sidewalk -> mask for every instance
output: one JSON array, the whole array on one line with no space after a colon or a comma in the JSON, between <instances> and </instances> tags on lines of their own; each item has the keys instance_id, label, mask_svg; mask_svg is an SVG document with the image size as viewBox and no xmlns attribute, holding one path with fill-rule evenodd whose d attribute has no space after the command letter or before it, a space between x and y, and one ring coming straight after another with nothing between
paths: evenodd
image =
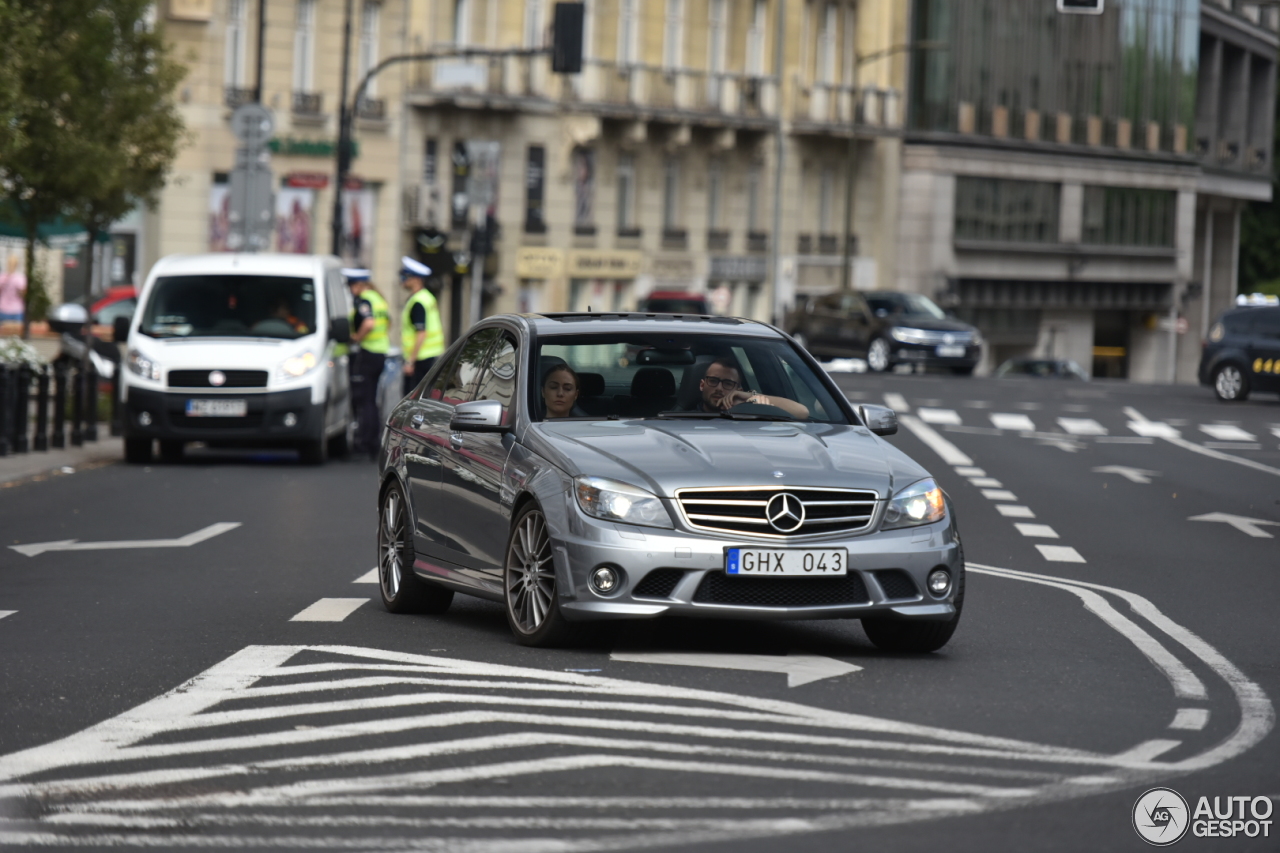
<instances>
[{"instance_id":1,"label":"sidewalk","mask_svg":"<svg viewBox=\"0 0 1280 853\"><path fill-rule=\"evenodd\" d=\"M0 488L33 479L43 479L48 476L65 474L91 467L96 467L123 459L123 438L110 436L110 424L105 422L98 425L99 441L86 443L79 447L68 446L62 449L51 449L45 452L33 451L21 454L13 453L5 457L0 457Z\"/></svg>"}]
</instances>

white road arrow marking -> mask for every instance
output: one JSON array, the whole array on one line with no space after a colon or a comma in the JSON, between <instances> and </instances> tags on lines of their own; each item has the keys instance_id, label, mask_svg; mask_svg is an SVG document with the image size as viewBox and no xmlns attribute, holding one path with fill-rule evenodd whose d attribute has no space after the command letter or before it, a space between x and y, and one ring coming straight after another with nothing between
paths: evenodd
<instances>
[{"instance_id":1,"label":"white road arrow marking","mask_svg":"<svg viewBox=\"0 0 1280 853\"><path fill-rule=\"evenodd\" d=\"M612 661L699 667L782 673L788 675L788 687L795 687L819 680L860 671L861 667L828 657L809 655L772 656L766 655L668 652L641 653L613 652L610 657Z\"/></svg>"},{"instance_id":2,"label":"white road arrow marking","mask_svg":"<svg viewBox=\"0 0 1280 853\"><path fill-rule=\"evenodd\" d=\"M0 611L0 619L1 619L14 614L18 611Z\"/></svg>"},{"instance_id":3,"label":"white road arrow marking","mask_svg":"<svg viewBox=\"0 0 1280 853\"><path fill-rule=\"evenodd\" d=\"M1095 467L1092 470L1097 473L1110 473L1122 476L1135 483L1147 484L1151 482L1151 477L1161 475L1157 472L1117 465Z\"/></svg>"},{"instance_id":4,"label":"white road arrow marking","mask_svg":"<svg viewBox=\"0 0 1280 853\"><path fill-rule=\"evenodd\" d=\"M177 539L128 540L97 542L80 542L76 539L8 546L12 549L27 556L33 556L50 551L71 551L189 547L241 526L240 522L219 522Z\"/></svg>"},{"instance_id":5,"label":"white road arrow marking","mask_svg":"<svg viewBox=\"0 0 1280 853\"><path fill-rule=\"evenodd\" d=\"M1222 441L1236 441L1255 442L1257 437L1234 424L1204 424L1199 426L1200 430L1215 439Z\"/></svg>"},{"instance_id":6,"label":"white road arrow marking","mask_svg":"<svg viewBox=\"0 0 1280 853\"><path fill-rule=\"evenodd\" d=\"M1280 526L1280 522L1258 519L1217 512L1187 518L1191 521L1222 522L1230 525L1252 537L1259 538L1275 538L1272 534L1261 529L1258 525Z\"/></svg>"}]
</instances>

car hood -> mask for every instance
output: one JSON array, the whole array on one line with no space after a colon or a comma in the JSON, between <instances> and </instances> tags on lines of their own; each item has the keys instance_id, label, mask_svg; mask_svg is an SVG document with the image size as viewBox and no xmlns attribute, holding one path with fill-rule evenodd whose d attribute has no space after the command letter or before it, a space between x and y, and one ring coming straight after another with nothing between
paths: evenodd
<instances>
[{"instance_id":1,"label":"car hood","mask_svg":"<svg viewBox=\"0 0 1280 853\"><path fill-rule=\"evenodd\" d=\"M538 423L531 428L526 442L569 474L608 477L641 486L661 496L672 497L676 490L693 487L775 485L872 489L884 497L927 475L926 471L901 452L862 426L754 421L649 419L622 421L570 421Z\"/></svg>"}]
</instances>

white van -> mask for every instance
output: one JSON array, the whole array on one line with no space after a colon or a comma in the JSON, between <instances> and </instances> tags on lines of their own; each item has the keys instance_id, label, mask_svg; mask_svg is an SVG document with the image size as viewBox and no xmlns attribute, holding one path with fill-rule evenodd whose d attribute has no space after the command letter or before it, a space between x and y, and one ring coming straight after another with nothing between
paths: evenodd
<instances>
[{"instance_id":1,"label":"white van","mask_svg":"<svg viewBox=\"0 0 1280 853\"><path fill-rule=\"evenodd\" d=\"M163 461L179 461L187 442L200 441L215 446L296 447L306 463L321 464L330 453L348 453L353 430L345 344L350 340L351 299L336 258L316 255L220 253L165 257L151 269L132 319L119 318L116 339L121 341L127 322L127 349L120 387L124 413L125 459L131 463L149 463L157 439Z\"/></svg>"}]
</instances>

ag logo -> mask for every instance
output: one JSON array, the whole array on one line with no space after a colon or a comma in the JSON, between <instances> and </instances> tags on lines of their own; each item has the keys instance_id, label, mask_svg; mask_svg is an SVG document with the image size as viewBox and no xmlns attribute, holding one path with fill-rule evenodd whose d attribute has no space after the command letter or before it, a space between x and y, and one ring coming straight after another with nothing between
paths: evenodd
<instances>
[{"instance_id":1,"label":"ag logo","mask_svg":"<svg viewBox=\"0 0 1280 853\"><path fill-rule=\"evenodd\" d=\"M1155 846L1168 846L1180 840L1186 833L1190 823L1189 809L1184 798L1172 789L1160 787L1149 790L1139 797L1133 807L1132 820L1134 828L1143 840Z\"/></svg>"}]
</instances>

